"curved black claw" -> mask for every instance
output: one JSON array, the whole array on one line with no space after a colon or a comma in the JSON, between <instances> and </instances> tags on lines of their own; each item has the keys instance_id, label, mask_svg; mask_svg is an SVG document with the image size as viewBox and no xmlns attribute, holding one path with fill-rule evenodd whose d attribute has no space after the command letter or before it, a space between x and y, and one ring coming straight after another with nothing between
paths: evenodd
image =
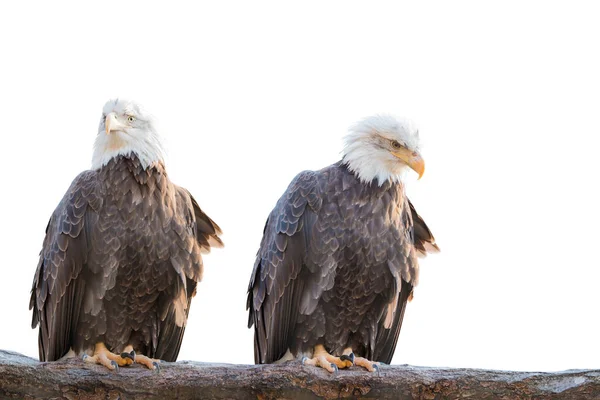
<instances>
[{"instance_id":1,"label":"curved black claw","mask_svg":"<svg viewBox=\"0 0 600 400\"><path fill-rule=\"evenodd\" d=\"M339 370L336 364L332 363L330 364L334 371L332 372L335 374L337 374Z\"/></svg>"},{"instance_id":2,"label":"curved black claw","mask_svg":"<svg viewBox=\"0 0 600 400\"><path fill-rule=\"evenodd\" d=\"M89 356L87 354L83 354L82 359L84 362Z\"/></svg>"},{"instance_id":3,"label":"curved black claw","mask_svg":"<svg viewBox=\"0 0 600 400\"><path fill-rule=\"evenodd\" d=\"M373 364L373 369L374 367L375 373L376 371L379 376L380 372L380 366L377 364Z\"/></svg>"},{"instance_id":4,"label":"curved black claw","mask_svg":"<svg viewBox=\"0 0 600 400\"><path fill-rule=\"evenodd\" d=\"M114 366L114 371L117 372L119 371L119 367L116 361L112 360L111 361L111 365Z\"/></svg>"},{"instance_id":5,"label":"curved black claw","mask_svg":"<svg viewBox=\"0 0 600 400\"><path fill-rule=\"evenodd\" d=\"M159 363L155 361L154 360L153 365L155 368L155 370L157 373L161 371L161 368Z\"/></svg>"},{"instance_id":6,"label":"curved black claw","mask_svg":"<svg viewBox=\"0 0 600 400\"><path fill-rule=\"evenodd\" d=\"M354 365L355 356L354 353L350 353L349 355L344 355L340 356L340 360L343 361L349 361Z\"/></svg>"},{"instance_id":7,"label":"curved black claw","mask_svg":"<svg viewBox=\"0 0 600 400\"><path fill-rule=\"evenodd\" d=\"M135 362L135 358L136 354L134 350L132 350L132 351L128 353L126 352L122 352L120 355L122 359L128 358Z\"/></svg>"},{"instance_id":8,"label":"curved black claw","mask_svg":"<svg viewBox=\"0 0 600 400\"><path fill-rule=\"evenodd\" d=\"M308 360L308 357L304 356L303 358L302 356L301 363L303 365L305 365L305 361Z\"/></svg>"}]
</instances>

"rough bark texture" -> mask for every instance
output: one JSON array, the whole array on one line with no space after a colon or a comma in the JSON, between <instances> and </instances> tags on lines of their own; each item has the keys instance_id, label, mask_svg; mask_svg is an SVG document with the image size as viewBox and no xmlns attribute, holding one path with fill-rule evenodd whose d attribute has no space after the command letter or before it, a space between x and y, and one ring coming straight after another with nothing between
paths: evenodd
<instances>
[{"instance_id":1,"label":"rough bark texture","mask_svg":"<svg viewBox=\"0 0 600 400\"><path fill-rule=\"evenodd\" d=\"M460 369L450 369L404 366L383 366L379 375L355 367L332 375L321 369L292 363L281 365L242 365L210 364L186 361L164 364L160 373L152 372L139 365L121 368L116 374L100 366L85 364L79 359L49 363L42 363L17 353L0 350L0 397L23 399L51 398L58 399L179 399L186 398L209 399L296 399L331 398L422 399L454 399L458 398L491 399L600 399L600 370L572 370L555 373L539 373Z\"/></svg>"}]
</instances>

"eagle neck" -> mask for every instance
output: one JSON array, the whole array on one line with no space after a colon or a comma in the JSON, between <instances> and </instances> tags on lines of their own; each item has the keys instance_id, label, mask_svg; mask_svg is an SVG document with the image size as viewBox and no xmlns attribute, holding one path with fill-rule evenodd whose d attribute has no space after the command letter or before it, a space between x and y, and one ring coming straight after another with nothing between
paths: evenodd
<instances>
[{"instance_id":1,"label":"eagle neck","mask_svg":"<svg viewBox=\"0 0 600 400\"><path fill-rule=\"evenodd\" d=\"M400 199L403 197L404 187L401 180L388 180L380 184L375 178L369 182L366 182L358 176L356 172L350 169L347 163L341 161L337 163L337 167L342 171L343 176L344 188L349 187L361 187L360 193L366 197L380 197L388 193Z\"/></svg>"},{"instance_id":2,"label":"eagle neck","mask_svg":"<svg viewBox=\"0 0 600 400\"><path fill-rule=\"evenodd\" d=\"M161 190L167 182L167 176L162 162L156 162L145 168L136 154L131 152L131 154L118 156L113 158L104 166L100 168L101 173L105 174L108 182L120 182L124 183L133 181L140 185L149 185L156 189Z\"/></svg>"}]
</instances>

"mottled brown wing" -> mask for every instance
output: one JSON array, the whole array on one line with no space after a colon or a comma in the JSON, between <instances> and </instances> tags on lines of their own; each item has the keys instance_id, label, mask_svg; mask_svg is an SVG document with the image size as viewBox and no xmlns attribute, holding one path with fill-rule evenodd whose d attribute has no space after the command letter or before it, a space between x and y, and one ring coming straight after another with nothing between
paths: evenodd
<instances>
[{"instance_id":1,"label":"mottled brown wing","mask_svg":"<svg viewBox=\"0 0 600 400\"><path fill-rule=\"evenodd\" d=\"M380 320L377 332L376 344L373 353L373 360L382 362L387 364L391 363L398 340L407 303L412 299L413 285L401 279L400 295L399 295L392 325L390 329L384 329L385 316ZM425 257L427 253L439 252L439 249L431 232L421 217L419 216L411 202L407 199L411 214L412 226L407 227L412 230L412 235L413 245L419 257Z\"/></svg>"},{"instance_id":2,"label":"mottled brown wing","mask_svg":"<svg viewBox=\"0 0 600 400\"><path fill-rule=\"evenodd\" d=\"M209 252L211 247L215 248L219 248L223 247L223 242L219 237L222 233L221 228L210 218L204 213L192 195L185 189L179 188L182 192L187 193L192 202L195 218L195 224L196 230L195 234L198 242L202 248L204 252Z\"/></svg>"},{"instance_id":3,"label":"mottled brown wing","mask_svg":"<svg viewBox=\"0 0 600 400\"><path fill-rule=\"evenodd\" d=\"M413 224L413 231L414 245L420 257L425 257L429 253L436 253L440 251L432 234L425 222L416 211L412 203L408 200L412 216Z\"/></svg>"},{"instance_id":4,"label":"mottled brown wing","mask_svg":"<svg viewBox=\"0 0 600 400\"><path fill-rule=\"evenodd\" d=\"M98 194L96 175L93 171L86 171L76 177L49 221L35 276L31 293L30 307L33 311L32 329L39 325L39 356L41 361L54 361L65 355L69 350L75 328L79 319L85 291L85 283L82 276L82 270L87 261L88 253L88 240L91 210L100 208L102 200Z\"/></svg>"},{"instance_id":5,"label":"mottled brown wing","mask_svg":"<svg viewBox=\"0 0 600 400\"><path fill-rule=\"evenodd\" d=\"M187 247L177 250L172 250L171 260L179 260L172 266L179 270L182 265L181 271L185 277L185 282L177 280L167 288L166 292L161 294L159 308L161 312L160 328L157 340L158 344L156 350L152 356L167 361L176 361L182 342L191 304L191 299L195 296L197 284L202 277L202 265L201 260L195 261L193 256ZM177 224L183 221L188 224L202 252L208 253L211 247L223 247L223 243L219 237L222 232L219 226L202 211L193 196L185 188L177 187L176 199L178 212L182 213L179 218L173 218L173 224ZM181 326L177 322L177 309L184 309L185 315L185 321ZM185 247L185 231L181 231L181 242ZM174 225L174 230L179 232L180 228ZM185 294L184 298L179 294ZM184 288L179 286L185 284Z\"/></svg>"},{"instance_id":6,"label":"mottled brown wing","mask_svg":"<svg viewBox=\"0 0 600 400\"><path fill-rule=\"evenodd\" d=\"M249 312L248 328L254 325L255 331L254 349L256 363L271 363L281 358L289 347L297 320L306 282L307 269L305 265L308 235L316 219L316 214L321 206L322 202L317 185L317 174L311 171L304 171L293 180L271 213L266 223L261 244L250 280L248 291L247 308Z\"/></svg>"}]
</instances>

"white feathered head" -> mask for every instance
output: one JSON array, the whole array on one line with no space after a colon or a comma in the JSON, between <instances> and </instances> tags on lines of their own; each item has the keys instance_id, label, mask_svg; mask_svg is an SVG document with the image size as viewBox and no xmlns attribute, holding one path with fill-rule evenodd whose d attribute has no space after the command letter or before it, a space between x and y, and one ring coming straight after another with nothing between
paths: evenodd
<instances>
[{"instance_id":1,"label":"white feathered head","mask_svg":"<svg viewBox=\"0 0 600 400\"><path fill-rule=\"evenodd\" d=\"M124 99L114 99L107 102L104 106L97 137L94 146L94 152L92 162L92 169L98 169L105 165L115 156L134 154L138 157L143 167L147 168L156 162L163 161L163 151L159 136L154 126L154 119L137 103Z\"/></svg>"},{"instance_id":2,"label":"white feathered head","mask_svg":"<svg viewBox=\"0 0 600 400\"><path fill-rule=\"evenodd\" d=\"M345 143L343 161L363 182L369 183L377 179L380 186L388 180L398 182L403 171L408 167L417 172L420 178L424 172L424 162L419 152L419 142L418 131L412 122L402 119L398 119L388 115L376 115L365 118L351 127L348 134L345 138Z\"/></svg>"}]
</instances>

